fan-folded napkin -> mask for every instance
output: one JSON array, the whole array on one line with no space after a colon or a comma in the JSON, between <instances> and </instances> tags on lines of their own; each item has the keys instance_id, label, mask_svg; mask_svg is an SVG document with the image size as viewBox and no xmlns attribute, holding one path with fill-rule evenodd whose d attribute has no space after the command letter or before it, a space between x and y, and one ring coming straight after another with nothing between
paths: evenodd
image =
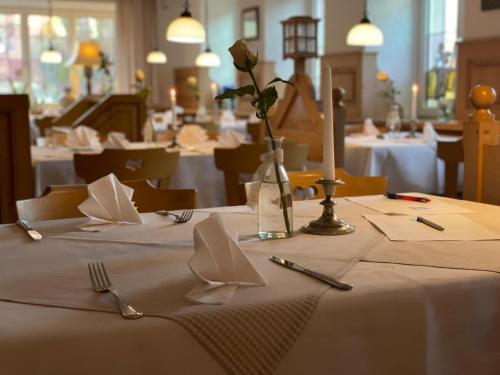
<instances>
[{"instance_id":1,"label":"fan-folded napkin","mask_svg":"<svg viewBox=\"0 0 500 375\"><path fill-rule=\"evenodd\" d=\"M110 132L108 135L106 142L103 143L103 147L106 149L125 149L129 148L129 142L126 138L124 133L120 132Z\"/></svg>"},{"instance_id":2,"label":"fan-folded napkin","mask_svg":"<svg viewBox=\"0 0 500 375\"><path fill-rule=\"evenodd\" d=\"M374 124L371 118L366 118L363 125L363 134L366 135L376 135L380 134L380 132Z\"/></svg>"},{"instance_id":3,"label":"fan-folded napkin","mask_svg":"<svg viewBox=\"0 0 500 375\"><path fill-rule=\"evenodd\" d=\"M214 304L222 304L228 301L234 294L239 286L266 286L266 281L262 274L257 270L251 261L237 244L237 234L228 232L224 227L219 214L213 214L208 218L195 225L194 230L194 242L195 252L188 262L190 269L202 283L193 288L186 296L189 300L197 303Z\"/></svg>"},{"instance_id":4,"label":"fan-folded napkin","mask_svg":"<svg viewBox=\"0 0 500 375\"><path fill-rule=\"evenodd\" d=\"M197 125L186 125L181 128L177 137L178 142L182 144L196 144L207 141L208 139L207 131L201 127Z\"/></svg>"},{"instance_id":5,"label":"fan-folded napkin","mask_svg":"<svg viewBox=\"0 0 500 375\"><path fill-rule=\"evenodd\" d=\"M110 174L88 185L88 191L89 197L77 207L82 213L91 218L91 221L83 229L91 227L93 230L106 229L111 225L111 227L124 223L129 224L142 224L142 219L131 199L134 191L133 189L125 185L121 184L114 174Z\"/></svg>"},{"instance_id":6,"label":"fan-folded napkin","mask_svg":"<svg viewBox=\"0 0 500 375\"><path fill-rule=\"evenodd\" d=\"M81 125L71 131L68 135L66 139L66 145L69 147L79 147L100 149L101 147L97 131L89 127Z\"/></svg>"},{"instance_id":7,"label":"fan-folded napkin","mask_svg":"<svg viewBox=\"0 0 500 375\"><path fill-rule=\"evenodd\" d=\"M424 140L426 143L437 142L438 138L438 135L433 126L430 122L426 122L424 125L423 130L423 136Z\"/></svg>"},{"instance_id":8,"label":"fan-folded napkin","mask_svg":"<svg viewBox=\"0 0 500 375\"><path fill-rule=\"evenodd\" d=\"M240 143L243 143L245 139L245 135L239 132L232 130L228 130L218 136L218 141L221 147L228 148L236 148L242 144Z\"/></svg>"}]
</instances>

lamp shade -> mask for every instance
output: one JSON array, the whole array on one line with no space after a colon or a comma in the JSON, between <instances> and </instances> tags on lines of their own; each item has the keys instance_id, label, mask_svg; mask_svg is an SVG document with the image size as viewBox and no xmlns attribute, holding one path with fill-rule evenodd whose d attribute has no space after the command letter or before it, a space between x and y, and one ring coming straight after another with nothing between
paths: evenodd
<instances>
[{"instance_id":1,"label":"lamp shade","mask_svg":"<svg viewBox=\"0 0 500 375\"><path fill-rule=\"evenodd\" d=\"M196 66L201 67L216 67L220 66L221 62L219 56L208 48L206 50L198 55L196 59Z\"/></svg>"},{"instance_id":2,"label":"lamp shade","mask_svg":"<svg viewBox=\"0 0 500 375\"><path fill-rule=\"evenodd\" d=\"M47 50L43 51L40 57L40 61L45 64L60 64L62 61L62 56L60 52L56 50L52 47L49 47Z\"/></svg>"},{"instance_id":3,"label":"lamp shade","mask_svg":"<svg viewBox=\"0 0 500 375\"><path fill-rule=\"evenodd\" d=\"M151 64L165 64L167 61L167 57L165 53L157 49L155 49L150 52L149 52L147 56L146 61Z\"/></svg>"},{"instance_id":4,"label":"lamp shade","mask_svg":"<svg viewBox=\"0 0 500 375\"><path fill-rule=\"evenodd\" d=\"M347 44L351 46L381 46L383 43L383 34L381 30L377 26L373 24L365 17L361 22L352 27L348 33L347 38Z\"/></svg>"},{"instance_id":5,"label":"lamp shade","mask_svg":"<svg viewBox=\"0 0 500 375\"><path fill-rule=\"evenodd\" d=\"M97 41L80 41L75 48L72 56L68 61L67 65L71 65L76 64L87 66L99 65L101 62L101 58L99 54L100 50L101 50L100 45Z\"/></svg>"},{"instance_id":6,"label":"lamp shade","mask_svg":"<svg viewBox=\"0 0 500 375\"><path fill-rule=\"evenodd\" d=\"M166 33L166 39L169 41L179 43L186 43L191 44L202 43L205 41L206 35L204 28L200 22L193 18L189 12L184 12L181 16L172 21L168 27Z\"/></svg>"}]
</instances>

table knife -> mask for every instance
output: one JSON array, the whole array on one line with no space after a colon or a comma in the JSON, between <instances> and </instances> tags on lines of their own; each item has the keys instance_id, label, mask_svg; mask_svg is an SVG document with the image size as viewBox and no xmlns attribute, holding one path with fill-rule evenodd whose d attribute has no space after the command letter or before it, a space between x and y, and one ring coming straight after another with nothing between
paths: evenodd
<instances>
[{"instance_id":1,"label":"table knife","mask_svg":"<svg viewBox=\"0 0 500 375\"><path fill-rule=\"evenodd\" d=\"M275 256L271 256L270 259L273 262L282 266L307 275L317 279L333 287L343 290L351 290L353 287L353 285L338 280L334 278L315 271L310 270L290 261Z\"/></svg>"},{"instance_id":2,"label":"table knife","mask_svg":"<svg viewBox=\"0 0 500 375\"><path fill-rule=\"evenodd\" d=\"M37 231L30 226L26 220L21 220L21 219L16 222L16 224L19 226L34 240L40 240L42 239L42 235Z\"/></svg>"}]
</instances>

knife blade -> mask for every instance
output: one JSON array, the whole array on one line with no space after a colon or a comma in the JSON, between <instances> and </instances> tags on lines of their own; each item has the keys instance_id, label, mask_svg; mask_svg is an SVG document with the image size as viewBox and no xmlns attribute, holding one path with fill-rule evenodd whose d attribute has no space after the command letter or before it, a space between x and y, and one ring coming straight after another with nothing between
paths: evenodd
<instances>
[{"instance_id":1,"label":"knife blade","mask_svg":"<svg viewBox=\"0 0 500 375\"><path fill-rule=\"evenodd\" d=\"M28 235L30 237L34 240L38 240L37 241L42 240L42 235L37 231L30 226L26 220L19 219L16 223L16 224L24 230Z\"/></svg>"},{"instance_id":2,"label":"knife blade","mask_svg":"<svg viewBox=\"0 0 500 375\"><path fill-rule=\"evenodd\" d=\"M317 279L329 285L338 289L345 290L351 290L353 287L353 285L348 283L343 282L334 278L318 272L307 269L293 262L280 258L276 256L271 256L270 259L273 262L287 268L295 271L300 272L309 276Z\"/></svg>"}]
</instances>

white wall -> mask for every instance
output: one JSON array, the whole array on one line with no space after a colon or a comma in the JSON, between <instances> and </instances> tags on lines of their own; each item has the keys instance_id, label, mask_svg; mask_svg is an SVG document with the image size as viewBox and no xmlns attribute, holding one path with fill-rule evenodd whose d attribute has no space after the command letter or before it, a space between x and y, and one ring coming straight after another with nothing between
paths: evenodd
<instances>
[{"instance_id":1,"label":"white wall","mask_svg":"<svg viewBox=\"0 0 500 375\"><path fill-rule=\"evenodd\" d=\"M482 12L481 9L481 0L460 0L459 17L460 21L459 34L464 40L480 39L494 37L500 37L500 9L486 11Z\"/></svg>"}]
</instances>

